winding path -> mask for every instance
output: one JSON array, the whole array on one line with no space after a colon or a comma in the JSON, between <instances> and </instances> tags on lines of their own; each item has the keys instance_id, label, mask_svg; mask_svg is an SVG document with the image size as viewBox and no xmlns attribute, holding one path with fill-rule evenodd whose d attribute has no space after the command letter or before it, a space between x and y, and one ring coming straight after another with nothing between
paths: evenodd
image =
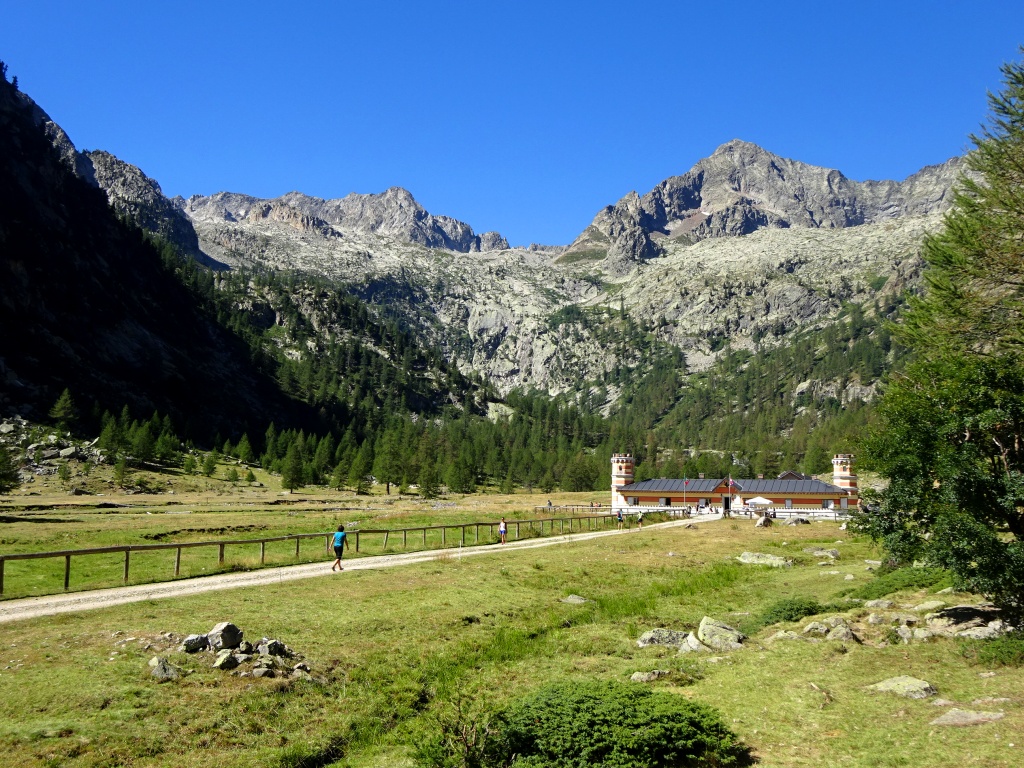
<instances>
[{"instance_id":1,"label":"winding path","mask_svg":"<svg viewBox=\"0 0 1024 768\"><path fill-rule=\"evenodd\" d=\"M264 568L256 571L189 578L174 581L17 599L0 602L0 623L4 623L45 616L89 610L141 601L171 598L213 591L280 583L301 579L332 575L329 559L319 563ZM609 536L636 534L636 529L589 532L512 541L504 545L492 544L363 557L346 561L345 570L373 570L424 562L443 557L466 557L498 554L505 551L543 547ZM648 531L720 519L720 515L648 525Z\"/></svg>"}]
</instances>

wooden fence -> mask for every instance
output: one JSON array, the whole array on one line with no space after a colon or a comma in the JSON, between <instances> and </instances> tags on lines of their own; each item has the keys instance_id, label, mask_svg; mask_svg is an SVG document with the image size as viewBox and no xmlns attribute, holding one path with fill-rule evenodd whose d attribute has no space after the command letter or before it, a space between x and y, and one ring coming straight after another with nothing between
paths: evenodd
<instances>
[{"instance_id":1,"label":"wooden fence","mask_svg":"<svg viewBox=\"0 0 1024 768\"><path fill-rule=\"evenodd\" d=\"M252 539L215 541L128 545L44 552L0 554L0 597L3 593L6 561L65 558L63 590L67 592L70 588L71 562L72 556L79 556L124 553L123 582L128 583L132 553L159 550L175 550L174 567L174 578L179 578L182 550L186 548L207 547L218 547L218 565L224 565L226 546L260 544L260 565L265 564L266 544L272 542L295 541L295 559L299 558L301 540L314 538L324 540L328 550L334 532L301 534ZM441 547L448 547L448 531L457 531L458 546L466 546L467 530L472 530L473 544L479 544L481 528L486 528L491 538L495 538L498 523L490 521L393 529L354 529L347 532L354 539L356 552L361 552L362 541L368 536L382 536L381 552L386 552L391 536L402 535L402 549L408 549L409 533L421 533L421 547L426 548L428 531L441 531ZM556 523L560 533L573 532L575 523L579 531L599 529L609 520L615 519L611 514L560 517L507 521L508 538L519 539L524 528L533 535L544 535L546 523L549 535L554 535Z\"/></svg>"}]
</instances>

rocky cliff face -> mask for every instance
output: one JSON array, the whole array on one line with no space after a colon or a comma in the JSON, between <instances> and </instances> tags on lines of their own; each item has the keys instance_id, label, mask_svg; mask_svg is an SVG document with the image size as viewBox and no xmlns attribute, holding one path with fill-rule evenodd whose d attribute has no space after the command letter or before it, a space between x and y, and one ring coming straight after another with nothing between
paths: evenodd
<instances>
[{"instance_id":1,"label":"rocky cliff face","mask_svg":"<svg viewBox=\"0 0 1024 768\"><path fill-rule=\"evenodd\" d=\"M183 209L194 220L200 222L239 222L268 207L280 211L290 210L332 226L339 233L380 234L396 240L459 252L476 252L506 249L509 245L499 233L489 232L477 236L469 225L449 217L432 215L420 206L406 189L393 187L380 194L352 194L340 199L325 200L293 192L272 200L264 200L232 193L219 193L208 197L194 196L182 202Z\"/></svg>"},{"instance_id":2,"label":"rocky cliff face","mask_svg":"<svg viewBox=\"0 0 1024 768\"><path fill-rule=\"evenodd\" d=\"M950 202L950 189L962 165L959 158L923 169L902 182L852 181L838 171L784 159L750 143L736 140L723 145L684 175L669 178L641 197L634 192L598 213L591 225L571 244L564 257L604 261L608 270L622 275L634 265L664 253L665 241L678 240L691 243L709 238L747 235L763 228L839 229L911 216L922 216L946 210Z\"/></svg>"}]
</instances>

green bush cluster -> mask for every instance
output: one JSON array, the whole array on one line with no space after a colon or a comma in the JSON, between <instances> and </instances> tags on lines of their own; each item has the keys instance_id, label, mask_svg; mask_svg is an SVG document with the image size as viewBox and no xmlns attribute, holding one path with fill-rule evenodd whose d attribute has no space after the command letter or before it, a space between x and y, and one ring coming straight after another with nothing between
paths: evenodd
<instances>
[{"instance_id":1,"label":"green bush cluster","mask_svg":"<svg viewBox=\"0 0 1024 768\"><path fill-rule=\"evenodd\" d=\"M989 667L1024 667L1024 634L1016 632L990 640L964 640L960 646L960 654L971 663Z\"/></svg>"},{"instance_id":2,"label":"green bush cluster","mask_svg":"<svg viewBox=\"0 0 1024 768\"><path fill-rule=\"evenodd\" d=\"M716 710L671 694L618 682L570 682L551 685L523 698L485 720L448 730L448 734L463 734L463 738L442 740L439 736L418 751L419 764L439 768L443 766L475 766L493 768L515 765L520 768L702 768L750 765L751 755L738 738L725 726ZM471 733L474 749L467 751L462 749Z\"/></svg>"},{"instance_id":3,"label":"green bush cluster","mask_svg":"<svg viewBox=\"0 0 1024 768\"><path fill-rule=\"evenodd\" d=\"M838 612L846 610L850 607L834 603L823 604L812 598L795 597L782 599L770 605L759 615L754 620L757 629L783 622L795 622L807 617L829 612Z\"/></svg>"},{"instance_id":4,"label":"green bush cluster","mask_svg":"<svg viewBox=\"0 0 1024 768\"><path fill-rule=\"evenodd\" d=\"M909 567L895 570L882 574L863 586L849 592L850 597L868 600L878 599L899 591L907 589L917 589L933 587L949 582L950 578L948 573L940 568L917 568Z\"/></svg>"}]
</instances>

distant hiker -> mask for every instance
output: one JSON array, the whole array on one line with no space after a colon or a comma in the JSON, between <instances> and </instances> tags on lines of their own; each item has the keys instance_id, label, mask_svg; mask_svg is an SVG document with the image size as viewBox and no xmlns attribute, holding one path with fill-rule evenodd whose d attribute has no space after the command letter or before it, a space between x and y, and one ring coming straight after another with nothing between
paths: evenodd
<instances>
[{"instance_id":1,"label":"distant hiker","mask_svg":"<svg viewBox=\"0 0 1024 768\"><path fill-rule=\"evenodd\" d=\"M336 532L333 535L333 547L336 559L332 567L332 571L338 570L339 571L343 570L341 563L344 549L349 546L347 540L344 525L339 525Z\"/></svg>"},{"instance_id":2,"label":"distant hiker","mask_svg":"<svg viewBox=\"0 0 1024 768\"><path fill-rule=\"evenodd\" d=\"M552 507L552 503L550 499L548 500L547 501L547 506L548 508Z\"/></svg>"},{"instance_id":3,"label":"distant hiker","mask_svg":"<svg viewBox=\"0 0 1024 768\"><path fill-rule=\"evenodd\" d=\"M617 529L621 530L624 525L624 519L623 514L621 509L618 509L616 515Z\"/></svg>"},{"instance_id":4,"label":"distant hiker","mask_svg":"<svg viewBox=\"0 0 1024 768\"><path fill-rule=\"evenodd\" d=\"M642 523L645 512L641 509L637 514L638 531L642 529Z\"/></svg>"},{"instance_id":5,"label":"distant hiker","mask_svg":"<svg viewBox=\"0 0 1024 768\"><path fill-rule=\"evenodd\" d=\"M507 525L504 517L502 517L498 527L498 530L500 538L500 543L505 545L507 536Z\"/></svg>"}]
</instances>

